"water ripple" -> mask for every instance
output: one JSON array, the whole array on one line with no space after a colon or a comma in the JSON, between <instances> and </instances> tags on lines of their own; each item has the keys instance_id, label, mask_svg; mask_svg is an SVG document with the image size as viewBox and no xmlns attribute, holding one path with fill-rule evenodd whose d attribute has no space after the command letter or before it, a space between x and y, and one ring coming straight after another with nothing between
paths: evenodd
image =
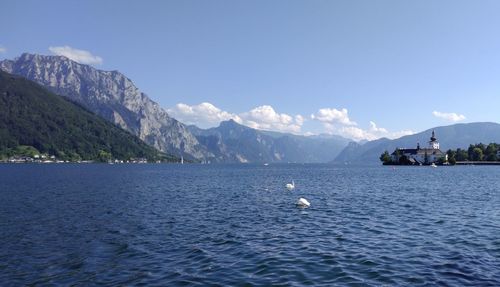
<instances>
[{"instance_id":1,"label":"water ripple","mask_svg":"<svg viewBox=\"0 0 500 287\"><path fill-rule=\"evenodd\" d=\"M394 170L383 167L337 167L325 165L221 165L211 166L189 165L66 165L62 166L0 165L0 286L36 285L156 285L205 286L235 285L320 286L343 285L378 286L382 285L403 286L409 285L486 286L500 286L500 190L499 170L495 167L401 168ZM306 197L313 205L307 209L297 209L294 204L299 197ZM294 178L297 188L292 192L285 191L283 184Z\"/></svg>"}]
</instances>

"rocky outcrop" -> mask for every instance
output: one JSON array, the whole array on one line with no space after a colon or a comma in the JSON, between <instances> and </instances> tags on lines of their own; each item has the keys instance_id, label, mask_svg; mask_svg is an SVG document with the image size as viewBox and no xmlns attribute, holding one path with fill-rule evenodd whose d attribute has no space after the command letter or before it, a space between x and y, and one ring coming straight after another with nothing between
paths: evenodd
<instances>
[{"instance_id":1,"label":"rocky outcrop","mask_svg":"<svg viewBox=\"0 0 500 287\"><path fill-rule=\"evenodd\" d=\"M135 86L132 81L117 71L107 71L99 70L87 65L80 64L65 57L59 56L45 56L25 53L13 60L5 60L0 62L0 69L10 73L19 75L41 84L57 94L67 97L85 107L91 111L129 131L138 136L147 143L166 153L200 160L214 156L206 150L183 124L168 115L166 111Z\"/></svg>"}]
</instances>

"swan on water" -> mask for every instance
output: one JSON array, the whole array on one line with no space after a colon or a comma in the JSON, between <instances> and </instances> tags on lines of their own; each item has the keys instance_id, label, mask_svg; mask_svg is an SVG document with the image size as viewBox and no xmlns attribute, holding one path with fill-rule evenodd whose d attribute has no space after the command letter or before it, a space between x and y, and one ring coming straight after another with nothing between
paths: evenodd
<instances>
[{"instance_id":1,"label":"swan on water","mask_svg":"<svg viewBox=\"0 0 500 287\"><path fill-rule=\"evenodd\" d=\"M303 198L299 198L299 199L296 204L297 204L297 206L304 208L310 207L310 203L307 199Z\"/></svg>"},{"instance_id":2,"label":"swan on water","mask_svg":"<svg viewBox=\"0 0 500 287\"><path fill-rule=\"evenodd\" d=\"M286 188L290 191L294 189L295 187L294 181L292 179L292 183L288 183L286 184Z\"/></svg>"}]
</instances>

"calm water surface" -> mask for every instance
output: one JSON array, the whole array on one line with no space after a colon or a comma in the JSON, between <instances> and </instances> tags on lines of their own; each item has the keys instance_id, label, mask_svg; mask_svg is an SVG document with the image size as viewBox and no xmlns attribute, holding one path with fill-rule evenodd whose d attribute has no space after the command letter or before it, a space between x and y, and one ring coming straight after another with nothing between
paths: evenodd
<instances>
[{"instance_id":1,"label":"calm water surface","mask_svg":"<svg viewBox=\"0 0 500 287\"><path fill-rule=\"evenodd\" d=\"M385 285L500 286L500 167L381 167L337 167L325 165L106 165L7 165L0 165L0 286L40 285L228 285L341 285L374 286ZM309 209L300 209L294 205L299 197L305 197L312 203ZM289 193L283 186L295 179L296 189Z\"/></svg>"}]
</instances>

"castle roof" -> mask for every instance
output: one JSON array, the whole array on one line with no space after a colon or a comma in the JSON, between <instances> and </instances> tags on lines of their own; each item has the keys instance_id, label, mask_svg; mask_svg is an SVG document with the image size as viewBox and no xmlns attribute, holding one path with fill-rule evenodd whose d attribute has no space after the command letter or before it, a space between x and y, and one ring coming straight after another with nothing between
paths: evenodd
<instances>
[{"instance_id":1,"label":"castle roof","mask_svg":"<svg viewBox=\"0 0 500 287\"><path fill-rule=\"evenodd\" d=\"M444 155L444 154L441 150L437 149L425 148L421 148L417 149L398 149L392 153L392 155L396 155L396 152L399 151L401 155L425 155L427 152L427 155Z\"/></svg>"},{"instance_id":2,"label":"castle roof","mask_svg":"<svg viewBox=\"0 0 500 287\"><path fill-rule=\"evenodd\" d=\"M432 142L437 141L437 138L435 136L435 132L433 129L432 134L430 140Z\"/></svg>"},{"instance_id":3,"label":"castle roof","mask_svg":"<svg viewBox=\"0 0 500 287\"><path fill-rule=\"evenodd\" d=\"M409 149L404 148L400 149L396 149L392 154L393 155L395 155L398 150L400 154L416 154L417 150L418 149Z\"/></svg>"}]
</instances>

